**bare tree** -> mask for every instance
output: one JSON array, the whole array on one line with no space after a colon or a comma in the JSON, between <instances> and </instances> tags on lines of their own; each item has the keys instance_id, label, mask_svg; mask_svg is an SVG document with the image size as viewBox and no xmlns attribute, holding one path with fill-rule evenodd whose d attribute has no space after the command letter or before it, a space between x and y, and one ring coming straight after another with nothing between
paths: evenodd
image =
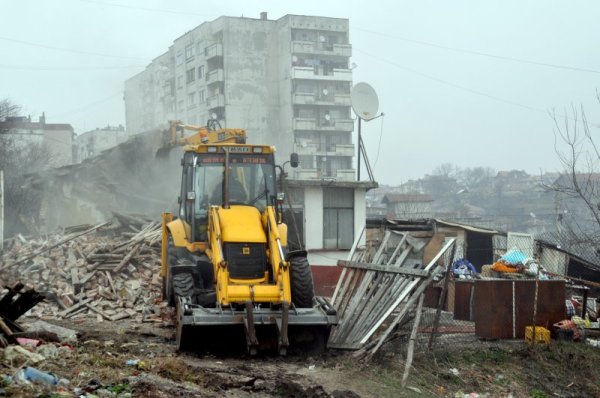
<instances>
[{"instance_id":1,"label":"bare tree","mask_svg":"<svg viewBox=\"0 0 600 398\"><path fill-rule=\"evenodd\" d=\"M600 236L598 232L600 228L600 151L591 131L591 125L588 121L583 106L579 107L571 106L571 116L552 114L555 125L555 151L563 169L561 176L554 183L545 186L556 193L559 226L563 227L580 243L586 242L596 244L600 243ZM600 94L597 90L596 96L600 103Z\"/></svg>"},{"instance_id":2,"label":"bare tree","mask_svg":"<svg viewBox=\"0 0 600 398\"><path fill-rule=\"evenodd\" d=\"M31 232L38 220L40 199L38 194L26 190L23 186L23 178L26 174L40 170L46 167L51 159L50 151L41 143L29 141L19 135L12 132L10 128L0 126L0 168L4 173L5 236L10 236L24 232ZM20 110L19 106L6 99L2 99L0 103L0 120L4 121L7 117L17 115Z\"/></svg>"},{"instance_id":3,"label":"bare tree","mask_svg":"<svg viewBox=\"0 0 600 398\"><path fill-rule=\"evenodd\" d=\"M432 175L436 176L440 176L448 178L456 178L457 175L459 171L459 168L455 165L451 163L447 162L446 162L435 167L432 172Z\"/></svg>"},{"instance_id":4,"label":"bare tree","mask_svg":"<svg viewBox=\"0 0 600 398\"><path fill-rule=\"evenodd\" d=\"M0 121L5 121L7 117L14 116L18 114L20 112L21 108L20 106L13 103L8 99L0 99Z\"/></svg>"},{"instance_id":5,"label":"bare tree","mask_svg":"<svg viewBox=\"0 0 600 398\"><path fill-rule=\"evenodd\" d=\"M457 178L460 185L466 188L472 189L481 185L485 183L490 183L494 180L492 180L496 173L495 170L489 167L476 167L472 168L467 168L458 170L457 174Z\"/></svg>"}]
</instances>

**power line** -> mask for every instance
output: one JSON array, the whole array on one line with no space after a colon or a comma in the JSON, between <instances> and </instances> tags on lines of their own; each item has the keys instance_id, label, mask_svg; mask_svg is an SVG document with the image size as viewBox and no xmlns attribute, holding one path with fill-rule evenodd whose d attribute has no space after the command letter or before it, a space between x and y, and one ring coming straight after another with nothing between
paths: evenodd
<instances>
[{"instance_id":1,"label":"power line","mask_svg":"<svg viewBox=\"0 0 600 398\"><path fill-rule=\"evenodd\" d=\"M135 6L120 4L112 3L103 1L93 0L80 0L80 1L88 3L121 8L136 10L147 11L152 12L167 13L179 15L190 15L210 17L214 17L214 15L203 14L187 11L177 11L173 10L152 8Z\"/></svg>"},{"instance_id":2,"label":"power line","mask_svg":"<svg viewBox=\"0 0 600 398\"><path fill-rule=\"evenodd\" d=\"M381 145L383 133L383 124L384 116L381 117L380 128L380 133L379 138L377 151L377 155L373 166L373 170L375 170L380 154Z\"/></svg>"},{"instance_id":3,"label":"power line","mask_svg":"<svg viewBox=\"0 0 600 398\"><path fill-rule=\"evenodd\" d=\"M54 118L61 117L69 115L74 113L78 113L100 104L108 101L119 95L123 94L120 92L116 92L107 97L101 99L88 104L81 107L69 111L54 115L51 116Z\"/></svg>"},{"instance_id":4,"label":"power line","mask_svg":"<svg viewBox=\"0 0 600 398\"><path fill-rule=\"evenodd\" d=\"M390 35L383 33L355 27L353 29L390 38L424 46L432 47L451 51L486 57L527 64L547 67L552 68L580 72L600 74L600 70L585 68L574 66L564 65L537 61L501 55L494 54L471 50L447 46L429 42L402 37Z\"/></svg>"},{"instance_id":5,"label":"power line","mask_svg":"<svg viewBox=\"0 0 600 398\"><path fill-rule=\"evenodd\" d=\"M138 57L124 56L110 54L91 52L82 50L65 48L46 45L17 39L0 36L0 40L22 44L35 47L48 49L79 54L98 56L105 57L123 59L129 59L149 61L148 59Z\"/></svg>"},{"instance_id":6,"label":"power line","mask_svg":"<svg viewBox=\"0 0 600 398\"><path fill-rule=\"evenodd\" d=\"M84 66L80 67L60 66L51 66L29 65L10 65L0 64L0 69L27 70L57 71L75 71L80 70L84 71L93 70L118 70L123 69L140 68L145 66L143 65L114 66L101 67L103 66Z\"/></svg>"},{"instance_id":7,"label":"power line","mask_svg":"<svg viewBox=\"0 0 600 398\"><path fill-rule=\"evenodd\" d=\"M549 114L548 110L546 110L506 99L467 87L433 76L426 74L414 69L401 65L397 63L377 56L359 49L355 48L353 49L357 51L381 62L386 63L400 69L420 76L433 81L464 91L500 102L540 113ZM580 122L582 121L565 115L557 115L560 117L569 120ZM600 124L596 123L587 123L591 126L600 127Z\"/></svg>"}]
</instances>

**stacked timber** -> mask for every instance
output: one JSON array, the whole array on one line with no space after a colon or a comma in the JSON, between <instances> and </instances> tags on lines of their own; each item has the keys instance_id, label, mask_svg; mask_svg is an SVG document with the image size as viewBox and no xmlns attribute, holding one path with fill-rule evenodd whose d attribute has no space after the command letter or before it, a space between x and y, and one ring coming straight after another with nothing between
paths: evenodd
<instances>
[{"instance_id":1,"label":"stacked timber","mask_svg":"<svg viewBox=\"0 0 600 398\"><path fill-rule=\"evenodd\" d=\"M86 225L67 228L60 232L36 238L19 236L8 242L0 258L0 288L21 282L45 296L46 300L30 310L29 315L55 319L67 318L72 319L95 318L99 321L115 321L128 318L141 322L164 322L169 318L162 309L166 306L161 301L160 252L161 240L161 223L138 216L115 214L114 220L96 225Z\"/></svg>"}]
</instances>

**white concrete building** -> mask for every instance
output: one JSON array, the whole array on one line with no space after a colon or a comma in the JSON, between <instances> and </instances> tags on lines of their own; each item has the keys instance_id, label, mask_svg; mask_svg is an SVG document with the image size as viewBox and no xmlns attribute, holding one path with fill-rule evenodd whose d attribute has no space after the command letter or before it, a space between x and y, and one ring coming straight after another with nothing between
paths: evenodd
<instances>
[{"instance_id":1,"label":"white concrete building","mask_svg":"<svg viewBox=\"0 0 600 398\"><path fill-rule=\"evenodd\" d=\"M5 121L0 122L0 131L7 135L13 136L24 145L31 144L38 144L42 146L49 152L50 158L49 165L53 167L58 167L71 164L73 163L73 154L74 132L73 127L69 124L64 124L46 123L45 114L39 117L39 122L32 122L31 117L17 116L11 117L7 117Z\"/></svg>"},{"instance_id":2,"label":"white concrete building","mask_svg":"<svg viewBox=\"0 0 600 398\"><path fill-rule=\"evenodd\" d=\"M343 255L329 255L316 252L326 250L348 250L365 220L365 192L377 183L356 182L352 162L356 150L351 140L354 124L351 114L350 94L352 86L352 72L348 65L352 50L349 40L349 23L347 19L312 16L286 15L277 20L268 20L265 12L258 18L221 17L202 24L176 39L166 52L156 57L146 69L125 82L126 129L130 135L165 127L168 120L181 120L188 124L205 125L209 118L216 116L222 127L243 128L247 131L250 143L272 144L277 148L277 162L282 165L294 151L300 156L300 167L296 169L286 168L290 178L289 187L294 193L292 202L302 242L312 254L322 256L312 264L333 263Z\"/></svg>"},{"instance_id":3,"label":"white concrete building","mask_svg":"<svg viewBox=\"0 0 600 398\"><path fill-rule=\"evenodd\" d=\"M76 152L76 162L79 163L88 158L97 155L104 150L111 148L127 140L128 137L125 130L124 126L119 125L114 127L108 126L89 131L79 135L78 134L75 140Z\"/></svg>"},{"instance_id":4,"label":"white concrete building","mask_svg":"<svg viewBox=\"0 0 600 398\"><path fill-rule=\"evenodd\" d=\"M216 115L223 127L245 128L252 143L271 143L277 147L279 163L287 160L291 151L300 154L301 167L291 173L293 177L304 179L332 178L338 181L353 181L355 177L352 161L355 151L352 141L354 122L351 117L350 94L352 83L352 72L349 68L350 49L347 19L307 16L287 15L277 20L268 20L264 12L261 19L224 17L204 23L175 40L168 51L154 59L143 71L125 82L126 129L131 135L166 126L168 120L177 119L189 124L204 125L211 115Z\"/></svg>"}]
</instances>

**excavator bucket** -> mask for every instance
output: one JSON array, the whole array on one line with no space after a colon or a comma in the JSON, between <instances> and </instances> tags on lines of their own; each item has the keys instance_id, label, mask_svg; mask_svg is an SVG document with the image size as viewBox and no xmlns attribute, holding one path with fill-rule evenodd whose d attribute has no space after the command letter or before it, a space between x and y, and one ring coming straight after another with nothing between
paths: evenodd
<instances>
[{"instance_id":1,"label":"excavator bucket","mask_svg":"<svg viewBox=\"0 0 600 398\"><path fill-rule=\"evenodd\" d=\"M324 350L330 327L337 324L336 313L326 299L319 297L316 305L311 308L297 308L285 306L263 308L248 302L242 307L235 309L208 308L192 303L189 298L178 297L177 306L177 327L176 342L178 351L208 351L219 354L232 354L244 352L254 356L259 352L275 352L285 356L289 350L300 352L320 351Z\"/></svg>"}]
</instances>

